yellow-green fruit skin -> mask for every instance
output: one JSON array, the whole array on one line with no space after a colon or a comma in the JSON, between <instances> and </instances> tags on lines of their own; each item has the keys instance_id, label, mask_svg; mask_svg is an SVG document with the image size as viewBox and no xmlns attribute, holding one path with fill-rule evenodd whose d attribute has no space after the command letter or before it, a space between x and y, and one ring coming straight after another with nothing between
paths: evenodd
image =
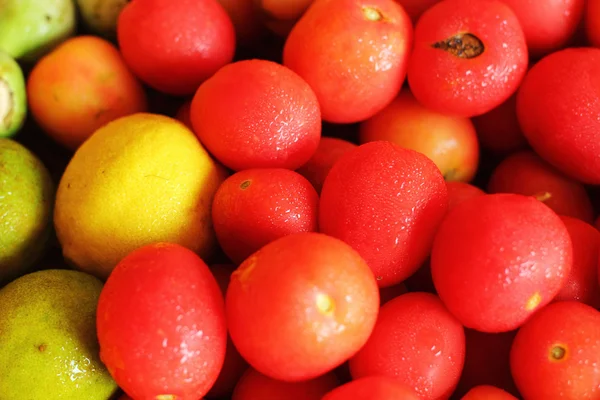
<instances>
[{"instance_id":1,"label":"yellow-green fruit skin","mask_svg":"<svg viewBox=\"0 0 600 400\"><path fill-rule=\"evenodd\" d=\"M0 290L0 400L109 400L118 387L100 360L96 329L96 307L103 283L89 274L68 270L45 270L25 275L12 282Z\"/></svg>"},{"instance_id":2,"label":"yellow-green fruit skin","mask_svg":"<svg viewBox=\"0 0 600 400\"><path fill-rule=\"evenodd\" d=\"M116 29L119 14L122 10L131 0L76 0L82 19L86 26L92 31L97 34L105 37L109 39L116 39Z\"/></svg>"},{"instance_id":3,"label":"yellow-green fruit skin","mask_svg":"<svg viewBox=\"0 0 600 400\"><path fill-rule=\"evenodd\" d=\"M54 198L54 185L48 171L41 161L25 147L12 139L0 139L0 285L9 280L24 273L39 259L46 247L51 232L52 222L52 210Z\"/></svg>"},{"instance_id":4,"label":"yellow-green fruit skin","mask_svg":"<svg viewBox=\"0 0 600 400\"><path fill-rule=\"evenodd\" d=\"M0 138L5 138L14 136L22 127L27 113L27 102L25 80L24 75L19 65L10 55L0 50Z\"/></svg>"}]
</instances>

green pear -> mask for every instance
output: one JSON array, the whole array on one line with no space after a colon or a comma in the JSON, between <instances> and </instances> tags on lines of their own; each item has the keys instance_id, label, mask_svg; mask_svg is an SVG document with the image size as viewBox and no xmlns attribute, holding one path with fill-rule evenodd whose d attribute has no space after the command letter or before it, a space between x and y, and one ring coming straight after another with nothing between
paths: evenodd
<instances>
[{"instance_id":1,"label":"green pear","mask_svg":"<svg viewBox=\"0 0 600 400\"><path fill-rule=\"evenodd\" d=\"M27 111L27 107L26 88L24 75L18 63L7 53L0 51L0 138L13 137L23 125Z\"/></svg>"}]
</instances>

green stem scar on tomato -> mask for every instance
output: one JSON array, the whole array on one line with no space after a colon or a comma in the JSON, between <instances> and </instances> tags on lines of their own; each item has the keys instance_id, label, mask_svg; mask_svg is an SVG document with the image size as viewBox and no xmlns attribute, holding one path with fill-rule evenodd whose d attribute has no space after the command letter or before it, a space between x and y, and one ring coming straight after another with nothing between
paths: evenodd
<instances>
[{"instance_id":1,"label":"green stem scar on tomato","mask_svg":"<svg viewBox=\"0 0 600 400\"><path fill-rule=\"evenodd\" d=\"M367 6L363 6L362 10L364 15L367 20L374 21L379 21L383 19L384 19L384 17L381 12L381 11L376 8Z\"/></svg>"},{"instance_id":2,"label":"green stem scar on tomato","mask_svg":"<svg viewBox=\"0 0 600 400\"><path fill-rule=\"evenodd\" d=\"M440 49L448 52L457 57L468 59L474 58L482 54L486 50L481 40L476 36L470 33L460 33L445 40L437 42L432 45L433 48Z\"/></svg>"},{"instance_id":3,"label":"green stem scar on tomato","mask_svg":"<svg viewBox=\"0 0 600 400\"><path fill-rule=\"evenodd\" d=\"M562 361L567 357L568 353L566 346L558 344L552 347L550 351L550 360L558 362L558 361Z\"/></svg>"}]
</instances>

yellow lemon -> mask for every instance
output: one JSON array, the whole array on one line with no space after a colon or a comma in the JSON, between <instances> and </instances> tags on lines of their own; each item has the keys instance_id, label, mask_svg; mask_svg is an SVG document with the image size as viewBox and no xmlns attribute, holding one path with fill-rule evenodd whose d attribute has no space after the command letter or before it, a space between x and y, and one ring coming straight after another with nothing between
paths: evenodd
<instances>
[{"instance_id":1,"label":"yellow lemon","mask_svg":"<svg viewBox=\"0 0 600 400\"><path fill-rule=\"evenodd\" d=\"M139 113L117 119L100 128L77 150L62 176L57 192L54 216L55 227L65 258L78 268L104 279L124 256L138 247L155 242L169 242L183 245L204 257L209 255L216 243L211 218L212 200L217 189L226 176L226 170L215 162L190 130L181 123L169 117L145 113Z\"/></svg>"}]
</instances>

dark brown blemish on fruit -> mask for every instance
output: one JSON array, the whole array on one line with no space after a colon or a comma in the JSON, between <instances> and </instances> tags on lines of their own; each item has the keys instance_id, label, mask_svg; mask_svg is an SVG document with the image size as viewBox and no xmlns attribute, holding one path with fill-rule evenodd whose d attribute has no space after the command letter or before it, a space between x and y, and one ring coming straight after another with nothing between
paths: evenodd
<instances>
[{"instance_id":1,"label":"dark brown blemish on fruit","mask_svg":"<svg viewBox=\"0 0 600 400\"><path fill-rule=\"evenodd\" d=\"M37 347L38 351L43 353L46 349L46 344L42 344L38 346Z\"/></svg>"},{"instance_id":2,"label":"dark brown blemish on fruit","mask_svg":"<svg viewBox=\"0 0 600 400\"><path fill-rule=\"evenodd\" d=\"M431 46L436 49L440 49L448 52L457 57L468 59L474 58L482 54L485 49L481 39L470 33L460 33L443 40L435 43Z\"/></svg>"},{"instance_id":3,"label":"dark brown blemish on fruit","mask_svg":"<svg viewBox=\"0 0 600 400\"><path fill-rule=\"evenodd\" d=\"M384 19L384 15L383 14L380 10L375 7L371 6L363 6L362 9L363 14L366 19L370 21L380 21Z\"/></svg>"},{"instance_id":4,"label":"dark brown blemish on fruit","mask_svg":"<svg viewBox=\"0 0 600 400\"><path fill-rule=\"evenodd\" d=\"M45 19L47 22L51 22L52 18L53 17L49 14L45 14Z\"/></svg>"},{"instance_id":5,"label":"dark brown blemish on fruit","mask_svg":"<svg viewBox=\"0 0 600 400\"><path fill-rule=\"evenodd\" d=\"M251 180L247 180L243 181L240 185L240 189L244 190L248 188L251 184Z\"/></svg>"},{"instance_id":6,"label":"dark brown blemish on fruit","mask_svg":"<svg viewBox=\"0 0 600 400\"><path fill-rule=\"evenodd\" d=\"M555 345L551 348L550 352L550 356L551 360L555 361L559 361L563 360L566 356L567 354L567 350L564 346L560 345Z\"/></svg>"}]
</instances>

